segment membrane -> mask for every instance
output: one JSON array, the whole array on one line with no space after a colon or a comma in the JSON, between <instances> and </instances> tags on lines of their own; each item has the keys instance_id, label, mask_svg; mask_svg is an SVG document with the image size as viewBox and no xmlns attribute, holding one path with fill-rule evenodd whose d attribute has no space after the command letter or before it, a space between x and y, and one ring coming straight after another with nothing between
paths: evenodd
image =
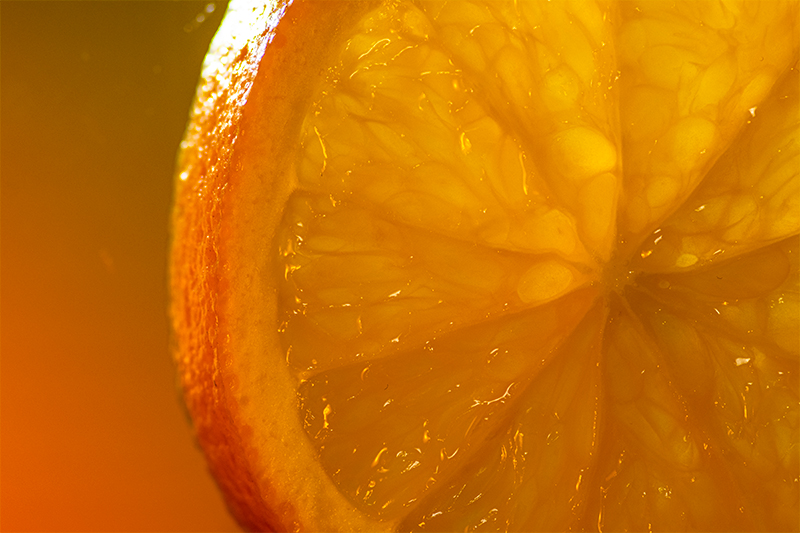
<instances>
[{"instance_id":1,"label":"segment membrane","mask_svg":"<svg viewBox=\"0 0 800 533\"><path fill-rule=\"evenodd\" d=\"M519 138L538 171L532 178L532 187L546 195L553 194L559 203L576 217L578 231L587 249L601 259L608 259L613 245L614 216L608 216L615 207L620 184L618 180L604 180L609 192L596 197L593 207L588 206L580 200L592 178L606 172L618 176L619 138L616 111L616 86L617 74L613 40L613 9L607 2L583 1L555 2L512 2L447 1L431 4L430 12L439 30L438 37L454 62L461 67L487 111Z\"/></svg>"},{"instance_id":2,"label":"segment membrane","mask_svg":"<svg viewBox=\"0 0 800 533\"><path fill-rule=\"evenodd\" d=\"M702 271L646 277L641 281L644 292L629 295L629 303L646 322L644 328L663 355L664 366L687 406L692 419L701 421L710 449L716 451L719 462L729 474L740 495L742 511L756 523L773 523L776 530L788 530L797 525L796 506L786 504L798 501L798 444L800 440L800 405L798 373L798 353L800 349L800 311L796 298L800 291L798 275L798 239L792 238Z\"/></svg>"},{"instance_id":3,"label":"segment membrane","mask_svg":"<svg viewBox=\"0 0 800 533\"><path fill-rule=\"evenodd\" d=\"M596 457L600 376L598 365L603 316L602 306L597 305L587 315L567 342L559 348L551 364L533 379L517 401L516 409L508 414L504 424L480 443L480 460L472 460L410 513L400 525L399 530L446 531L486 530L491 531L566 531L576 524L585 509L589 474Z\"/></svg>"},{"instance_id":4,"label":"segment membrane","mask_svg":"<svg viewBox=\"0 0 800 533\"><path fill-rule=\"evenodd\" d=\"M708 263L734 256L798 233L800 229L800 144L797 137L800 126L800 110L798 106L798 88L800 84L800 73L793 68L783 76L767 101L752 109L752 114L740 133L690 198L644 242L644 251L633 260L636 269L651 272L666 272L700 268Z\"/></svg>"},{"instance_id":5,"label":"segment membrane","mask_svg":"<svg viewBox=\"0 0 800 533\"><path fill-rule=\"evenodd\" d=\"M541 389L536 378L549 361L558 355L557 348L562 338L578 323L592 301L583 294L575 294L531 311L435 337L422 346L402 351L392 356L323 371L303 381L298 391L306 432L318 448L324 466L341 491L364 509L387 519L410 511L423 496L449 482L450 476L462 476L464 468L475 463L482 464L487 460L480 451L482 443L506 432L521 405L528 406L529 391ZM553 384L542 388L543 401L547 400ZM589 398L595 398L590 389L580 389ZM585 354L575 354L576 361L584 361ZM569 403L570 396L560 400Z\"/></svg>"},{"instance_id":6,"label":"segment membrane","mask_svg":"<svg viewBox=\"0 0 800 533\"><path fill-rule=\"evenodd\" d=\"M312 372L382 356L422 344L432 336L496 316L543 304L589 284L587 273L554 256L537 257L487 248L385 220L372 210L313 194L296 194L289 203L284 225L279 235L281 321L280 331L288 362L299 372Z\"/></svg>"},{"instance_id":7,"label":"segment membrane","mask_svg":"<svg viewBox=\"0 0 800 533\"><path fill-rule=\"evenodd\" d=\"M796 236L700 271L677 274L654 274L641 277L638 282L640 287L661 304L668 306L671 312L682 317L692 317L692 327L702 325L719 334L746 345L768 346L771 354L794 361L800 359L800 305L798 301L798 259L800 243Z\"/></svg>"},{"instance_id":8,"label":"segment membrane","mask_svg":"<svg viewBox=\"0 0 800 533\"><path fill-rule=\"evenodd\" d=\"M612 309L613 319L608 323L604 336L604 354L603 363L609 424L601 433L603 453L594 478L596 494L601 495L587 515L596 519L590 521L599 531L720 531L747 530L748 515L743 515L738 509L743 500L738 490L731 483L693 414L687 411L675 386L679 380L671 380L663 367L668 356L653 343L634 317L621 309L617 313ZM687 347L687 354L703 356Z\"/></svg>"},{"instance_id":9,"label":"segment membrane","mask_svg":"<svg viewBox=\"0 0 800 533\"><path fill-rule=\"evenodd\" d=\"M619 185L617 136L614 118L613 57L607 12L593 3L513 4L460 2L424 2L418 8L406 3L388 3L363 21L360 32L349 39L338 64L304 126L298 169L299 187L370 206L396 221L497 248L537 253L554 253L567 260L589 263L608 257L613 242L614 212ZM567 34L546 29L555 21L569 26ZM596 191L592 206L585 201L586 190Z\"/></svg>"},{"instance_id":10,"label":"segment membrane","mask_svg":"<svg viewBox=\"0 0 800 533\"><path fill-rule=\"evenodd\" d=\"M625 169L625 192L621 207L621 234L624 241L636 243L685 200L756 108L782 73L796 61L798 37L798 5L792 2L767 0L748 2L668 2L638 1L620 2L622 22L617 35L617 47L620 52L620 107Z\"/></svg>"}]
</instances>

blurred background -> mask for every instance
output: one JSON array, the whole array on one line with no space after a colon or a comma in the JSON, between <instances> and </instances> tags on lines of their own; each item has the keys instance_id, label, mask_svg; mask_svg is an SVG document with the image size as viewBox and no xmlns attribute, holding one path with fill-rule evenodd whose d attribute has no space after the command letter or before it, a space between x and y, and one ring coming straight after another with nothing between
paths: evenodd
<instances>
[{"instance_id":1,"label":"blurred background","mask_svg":"<svg viewBox=\"0 0 800 533\"><path fill-rule=\"evenodd\" d=\"M181 404L170 357L166 268L174 163L206 49L227 5L219 1L1 1L0 6L0 219L1 238L0 483L0 528L4 531L236 531L199 452Z\"/></svg>"}]
</instances>

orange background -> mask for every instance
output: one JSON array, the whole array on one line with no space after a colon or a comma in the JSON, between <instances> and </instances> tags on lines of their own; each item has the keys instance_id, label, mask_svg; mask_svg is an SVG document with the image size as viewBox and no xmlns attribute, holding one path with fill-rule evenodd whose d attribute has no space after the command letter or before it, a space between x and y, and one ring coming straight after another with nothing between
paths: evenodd
<instances>
[{"instance_id":1,"label":"orange background","mask_svg":"<svg viewBox=\"0 0 800 533\"><path fill-rule=\"evenodd\" d=\"M0 453L0 529L9 531L236 531L194 442L180 401L168 347L167 274L168 225L175 156L186 121L203 55L225 8L224 2L167 1L107 2L30 2L0 1L0 149L2 256L1 276Z\"/></svg>"}]
</instances>

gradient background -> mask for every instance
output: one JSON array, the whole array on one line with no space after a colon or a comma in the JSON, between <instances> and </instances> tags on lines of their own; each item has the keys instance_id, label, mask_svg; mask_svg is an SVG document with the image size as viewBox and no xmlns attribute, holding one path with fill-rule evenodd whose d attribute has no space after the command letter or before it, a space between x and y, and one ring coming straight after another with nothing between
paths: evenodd
<instances>
[{"instance_id":1,"label":"gradient background","mask_svg":"<svg viewBox=\"0 0 800 533\"><path fill-rule=\"evenodd\" d=\"M166 273L169 217L175 156L188 115L203 56L225 8L225 1L41 2L1 0L0 5L0 187L2 355L0 366L0 529L10 531L236 531L196 446L179 398L169 352Z\"/></svg>"}]
</instances>

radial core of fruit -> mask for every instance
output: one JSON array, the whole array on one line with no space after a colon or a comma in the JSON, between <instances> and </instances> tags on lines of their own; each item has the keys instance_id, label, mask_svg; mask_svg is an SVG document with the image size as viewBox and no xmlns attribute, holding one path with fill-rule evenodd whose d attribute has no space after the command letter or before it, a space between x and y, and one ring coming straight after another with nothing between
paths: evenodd
<instances>
[{"instance_id":1,"label":"radial core of fruit","mask_svg":"<svg viewBox=\"0 0 800 533\"><path fill-rule=\"evenodd\" d=\"M330 3L334 24L319 56L297 119L281 130L264 107L238 135L297 138L274 174L287 191L270 205L248 207L233 178L218 189L223 239L237 239L238 226L267 226L259 250L220 246L221 271L260 256L250 298L229 296L215 310L230 337L243 328L261 328L273 351L227 356L234 370L285 365L287 388L298 399L295 413L264 403L247 387L270 388L238 370L227 400L247 430L241 440L262 445L245 462L263 499L274 498L255 511L229 473L218 474L241 520L252 526L261 512L276 527L344 527L319 507L332 486L347 510L331 516L362 516L370 528L413 530L798 530L800 500L798 365L800 346L799 262L798 2L714 2L472 1ZM320 465L320 479L309 473L284 495L276 461L297 462L265 417L288 418L280 427L303 435L296 454ZM263 61L275 63L296 31L279 27ZM303 27L303 2L285 7L287 24ZM274 324L244 317L258 305L271 305ZM284 91L292 83L280 80L261 84ZM236 163L242 168L259 156L249 152ZM257 221L259 209L275 222Z\"/></svg>"}]
</instances>

